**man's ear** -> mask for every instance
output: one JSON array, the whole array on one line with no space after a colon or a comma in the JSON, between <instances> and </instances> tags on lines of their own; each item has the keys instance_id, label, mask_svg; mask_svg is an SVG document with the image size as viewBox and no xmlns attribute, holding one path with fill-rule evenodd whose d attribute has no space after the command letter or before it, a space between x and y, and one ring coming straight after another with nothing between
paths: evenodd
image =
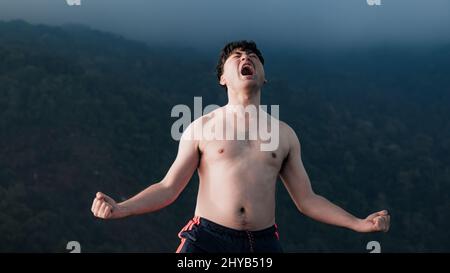
<instances>
[{"instance_id":1,"label":"man's ear","mask_svg":"<svg viewBox=\"0 0 450 273\"><path fill-rule=\"evenodd\" d=\"M226 80L224 76L225 75L221 75L219 83L221 84L219 85L225 86L226 84Z\"/></svg>"}]
</instances>

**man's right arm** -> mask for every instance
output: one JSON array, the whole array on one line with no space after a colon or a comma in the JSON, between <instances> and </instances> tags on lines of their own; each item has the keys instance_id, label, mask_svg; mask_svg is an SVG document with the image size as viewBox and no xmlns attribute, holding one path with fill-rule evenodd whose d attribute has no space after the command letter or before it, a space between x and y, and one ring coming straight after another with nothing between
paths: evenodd
<instances>
[{"instance_id":1,"label":"man's right arm","mask_svg":"<svg viewBox=\"0 0 450 273\"><path fill-rule=\"evenodd\" d=\"M163 208L169 205L176 200L179 195L186 186L192 176L198 165L200 158L198 151L198 141L193 138L193 130L195 130L195 121L184 132L179 144L178 155L163 180L150 186L131 198L121 203L117 203L110 197L100 192L94 198L91 210L96 217L107 219L120 218L132 215L136 215L155 211Z\"/></svg>"}]
</instances>

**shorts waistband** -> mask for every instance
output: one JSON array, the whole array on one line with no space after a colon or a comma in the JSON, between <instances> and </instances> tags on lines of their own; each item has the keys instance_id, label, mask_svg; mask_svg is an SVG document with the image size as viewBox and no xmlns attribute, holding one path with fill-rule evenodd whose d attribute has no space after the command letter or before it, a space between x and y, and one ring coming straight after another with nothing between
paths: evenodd
<instances>
[{"instance_id":1,"label":"shorts waistband","mask_svg":"<svg viewBox=\"0 0 450 273\"><path fill-rule=\"evenodd\" d=\"M230 228L223 226L205 218L201 217L199 217L199 225L215 231L223 234L227 234L233 236L239 236L248 237L250 233L253 237L259 237L272 236L275 234L278 238L278 229L276 224L270 227L260 230L255 231L245 230L238 230Z\"/></svg>"}]
</instances>

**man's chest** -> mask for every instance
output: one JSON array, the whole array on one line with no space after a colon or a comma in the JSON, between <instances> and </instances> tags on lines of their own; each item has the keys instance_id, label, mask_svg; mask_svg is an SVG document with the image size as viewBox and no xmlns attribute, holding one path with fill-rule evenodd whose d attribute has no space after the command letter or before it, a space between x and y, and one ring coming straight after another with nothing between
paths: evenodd
<instances>
[{"instance_id":1,"label":"man's chest","mask_svg":"<svg viewBox=\"0 0 450 273\"><path fill-rule=\"evenodd\" d=\"M286 152L281 145L276 149L272 151L263 151L261 148L261 141L257 140L210 140L208 141L204 140L201 142L200 149L202 159L209 163L225 161L244 162L252 162L279 168L286 156Z\"/></svg>"}]
</instances>

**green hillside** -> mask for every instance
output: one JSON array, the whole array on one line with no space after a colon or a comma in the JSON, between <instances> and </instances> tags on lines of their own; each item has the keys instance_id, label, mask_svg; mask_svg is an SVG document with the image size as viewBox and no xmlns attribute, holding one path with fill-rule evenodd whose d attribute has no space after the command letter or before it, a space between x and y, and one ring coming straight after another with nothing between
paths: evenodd
<instances>
[{"instance_id":1,"label":"green hillside","mask_svg":"<svg viewBox=\"0 0 450 273\"><path fill-rule=\"evenodd\" d=\"M170 137L171 124L177 119L170 117L171 108L178 103L193 106L193 96L202 96L205 104L226 104L225 92L217 85L214 70L217 55L204 53L181 47L160 48L76 25L57 27L34 25L21 21L0 22L0 252L66 252L67 241L80 241L83 252L174 252L179 242L177 232L193 216L198 180L196 176L174 204L156 213L114 221L103 221L93 217L89 209L95 192L102 191L119 200L127 198L162 178L175 158L178 143ZM326 55L268 50L266 56L266 71L269 82L262 95L262 104L280 104L280 117L295 129L302 143L303 159L315 191L360 217L381 209L388 209L392 215L392 228L388 234L361 234L316 222L299 214L281 183L277 195L277 218L284 250L288 252L366 252L366 243L372 240L380 241L383 252L450 251L450 221L447 216L450 210L450 45L441 47L401 49L392 47L379 48Z\"/></svg>"}]
</instances>

